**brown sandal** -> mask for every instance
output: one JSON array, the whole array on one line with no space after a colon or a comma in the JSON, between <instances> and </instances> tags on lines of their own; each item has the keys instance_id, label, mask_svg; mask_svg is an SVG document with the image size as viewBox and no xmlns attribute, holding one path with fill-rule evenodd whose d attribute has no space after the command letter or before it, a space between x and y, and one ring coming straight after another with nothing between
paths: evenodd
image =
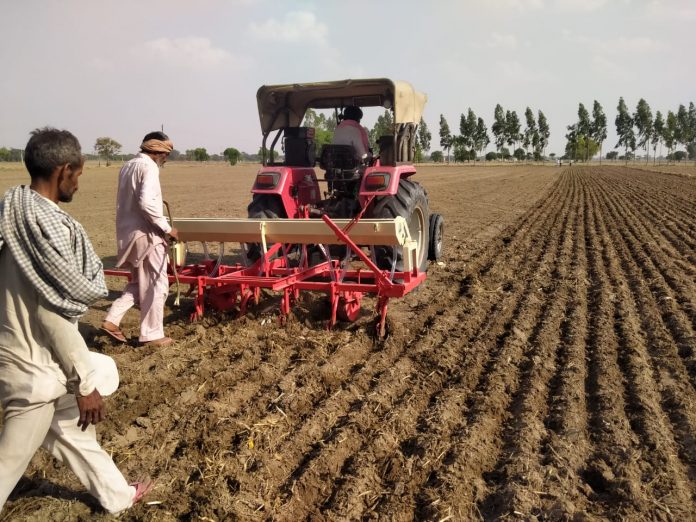
<instances>
[{"instance_id":1,"label":"brown sandal","mask_svg":"<svg viewBox=\"0 0 696 522\"><path fill-rule=\"evenodd\" d=\"M127 339L121 330L116 326L114 330L106 326L106 323L103 323L100 329L105 333L112 337L114 339L122 343L126 343Z\"/></svg>"}]
</instances>

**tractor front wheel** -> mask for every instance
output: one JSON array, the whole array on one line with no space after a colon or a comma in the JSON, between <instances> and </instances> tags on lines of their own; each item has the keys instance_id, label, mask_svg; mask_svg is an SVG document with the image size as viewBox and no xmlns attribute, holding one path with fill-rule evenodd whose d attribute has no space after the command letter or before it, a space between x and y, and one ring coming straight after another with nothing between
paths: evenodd
<instances>
[{"instance_id":1,"label":"tractor front wheel","mask_svg":"<svg viewBox=\"0 0 696 522\"><path fill-rule=\"evenodd\" d=\"M438 261L442 256L443 246L444 220L442 215L435 213L430 215L429 224L429 240L428 259L432 261Z\"/></svg>"},{"instance_id":2,"label":"tractor front wheel","mask_svg":"<svg viewBox=\"0 0 696 522\"><path fill-rule=\"evenodd\" d=\"M277 196L265 194L255 194L251 202L248 206L248 217L254 219L266 219L287 218L286 212L279 197ZM262 251L262 246L257 243L247 243L247 256L250 260L255 261L261 257Z\"/></svg>"}]
</instances>

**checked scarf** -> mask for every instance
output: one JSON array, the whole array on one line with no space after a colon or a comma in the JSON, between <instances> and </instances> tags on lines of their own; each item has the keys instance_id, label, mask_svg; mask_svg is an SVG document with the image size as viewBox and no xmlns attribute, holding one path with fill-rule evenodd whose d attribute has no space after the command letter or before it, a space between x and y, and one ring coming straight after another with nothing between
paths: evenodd
<instances>
[{"instance_id":1,"label":"checked scarf","mask_svg":"<svg viewBox=\"0 0 696 522\"><path fill-rule=\"evenodd\" d=\"M74 318L81 316L94 301L107 295L101 261L95 252L82 226L68 214L27 186L17 186L7 191L0 205L0 250L6 246L11 252L21 271L35 288L56 311L67 317Z\"/></svg>"}]
</instances>

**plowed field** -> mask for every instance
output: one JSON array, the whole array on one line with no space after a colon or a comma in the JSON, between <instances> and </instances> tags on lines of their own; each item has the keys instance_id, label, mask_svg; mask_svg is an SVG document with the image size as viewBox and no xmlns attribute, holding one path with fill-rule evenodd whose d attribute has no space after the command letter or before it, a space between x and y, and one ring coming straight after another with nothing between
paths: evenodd
<instances>
[{"instance_id":1,"label":"plowed field","mask_svg":"<svg viewBox=\"0 0 696 522\"><path fill-rule=\"evenodd\" d=\"M358 321L325 332L326 308L321 296L304 296L286 328L275 322L276 299L269 295L243 319L214 313L195 325L188 322L191 302L167 310L166 330L178 343L160 350L136 348L137 314L131 311L123 328L136 338L129 346L115 346L96 329L123 281L109 279L112 295L89 312L80 326L91 347L115 357L121 374L121 387L108 401L110 418L97 428L101 440L127 476L150 473L159 484L148 500L161 503L137 506L121 517L127 520L469 520L484 519L605 520L688 520L696 513L696 177L638 170L616 166L588 167L422 167L417 177L429 192L431 210L444 214L446 250L442 265L432 264L424 287L389 307L389 336L383 341L373 340L371 300ZM39 452L1 515L6 519L29 520L106 518L69 471ZM243 216L254 169L199 169L171 166L163 171L163 191L180 216ZM112 262L115 169L89 170L69 211L84 223L105 263ZM2 188L24 180L21 174L1 174Z\"/></svg>"}]
</instances>

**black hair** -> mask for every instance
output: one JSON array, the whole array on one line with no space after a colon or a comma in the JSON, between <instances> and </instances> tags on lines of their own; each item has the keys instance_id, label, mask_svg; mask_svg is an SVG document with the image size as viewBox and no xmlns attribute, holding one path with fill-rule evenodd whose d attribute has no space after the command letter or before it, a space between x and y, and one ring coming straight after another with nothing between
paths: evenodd
<instances>
[{"instance_id":1,"label":"black hair","mask_svg":"<svg viewBox=\"0 0 696 522\"><path fill-rule=\"evenodd\" d=\"M160 131L154 131L145 135L145 136L142 141L144 142L150 140L150 139L154 139L162 141L168 140L169 138L166 134Z\"/></svg>"},{"instance_id":2,"label":"black hair","mask_svg":"<svg viewBox=\"0 0 696 522\"><path fill-rule=\"evenodd\" d=\"M363 115L362 111L359 107L350 105L352 106L346 106L343 112L343 118L353 120L358 122L362 119Z\"/></svg>"},{"instance_id":3,"label":"black hair","mask_svg":"<svg viewBox=\"0 0 696 522\"><path fill-rule=\"evenodd\" d=\"M80 143L74 135L66 130L60 130L50 127L45 127L40 129L36 129L30 133L31 136L25 148L24 155L24 161L27 169L32 179L39 178L49 179L55 168L67 164L74 168L80 167L83 163L83 158Z\"/></svg>"}]
</instances>

